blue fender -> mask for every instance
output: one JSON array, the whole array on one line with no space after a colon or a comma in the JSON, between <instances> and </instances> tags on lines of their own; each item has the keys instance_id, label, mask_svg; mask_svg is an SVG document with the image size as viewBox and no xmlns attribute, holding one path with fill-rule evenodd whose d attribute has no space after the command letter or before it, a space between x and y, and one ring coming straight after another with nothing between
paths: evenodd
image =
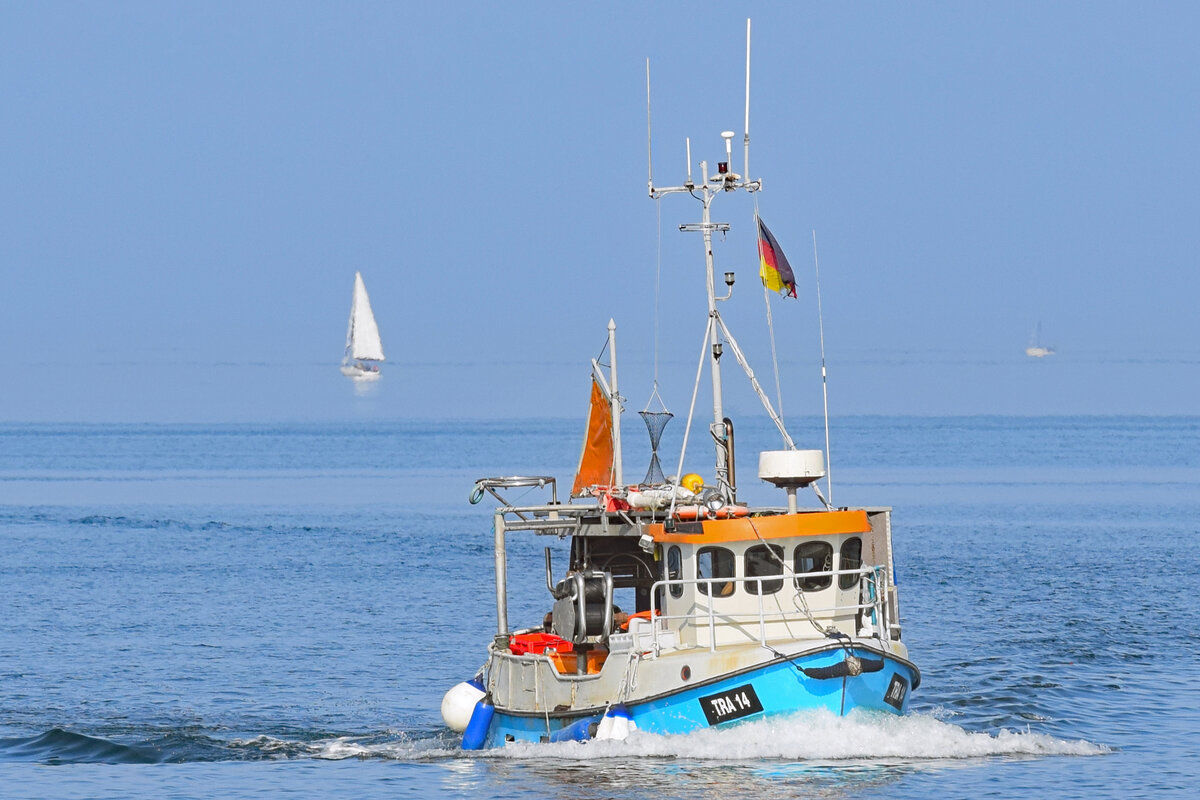
<instances>
[{"instance_id":1,"label":"blue fender","mask_svg":"<svg viewBox=\"0 0 1200 800\"><path fill-rule=\"evenodd\" d=\"M483 749L495 711L489 694L477 702L468 724L463 734L462 743L462 749L471 751Z\"/></svg>"},{"instance_id":2,"label":"blue fender","mask_svg":"<svg viewBox=\"0 0 1200 800\"><path fill-rule=\"evenodd\" d=\"M591 727L596 721L597 717L584 717L550 734L549 740L553 742L576 741L586 741L592 738Z\"/></svg>"}]
</instances>

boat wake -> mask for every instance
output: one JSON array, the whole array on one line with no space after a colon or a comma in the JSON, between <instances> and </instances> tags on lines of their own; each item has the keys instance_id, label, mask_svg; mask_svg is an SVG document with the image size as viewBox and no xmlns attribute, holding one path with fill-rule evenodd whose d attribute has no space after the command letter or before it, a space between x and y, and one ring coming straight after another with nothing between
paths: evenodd
<instances>
[{"instance_id":1,"label":"boat wake","mask_svg":"<svg viewBox=\"0 0 1200 800\"><path fill-rule=\"evenodd\" d=\"M973 732L923 713L898 716L856 712L844 718L820 711L679 735L657 735L636 731L625 741L568 742L545 744L513 743L506 747L476 752L461 751L457 736L448 731L415 734L390 730L378 734L329 736L316 733L297 739L264 735L223 740L193 731L162 732L129 744L56 728L33 737L0 739L0 761L22 761L49 764L90 763L169 763L306 759L325 760L365 759L414 762L465 759L492 761L535 761L544 766L613 759L641 759L722 763L803 762L814 766L824 764L894 764L1016 757L1103 755L1112 751L1108 747L1081 740L1067 740L1032 731Z\"/></svg>"},{"instance_id":2,"label":"boat wake","mask_svg":"<svg viewBox=\"0 0 1200 800\"><path fill-rule=\"evenodd\" d=\"M560 743L544 745L510 745L495 754L506 758L573 759L651 757L730 762L767 759L801 761L969 759L1009 756L1098 755L1110 752L1109 748L1081 740L1071 741L1031 731L972 732L929 715L913 714L902 716L857 712L843 718L823 710L758 721L731 728L703 730L688 734L662 736L636 732L623 742Z\"/></svg>"},{"instance_id":3,"label":"boat wake","mask_svg":"<svg viewBox=\"0 0 1200 800\"><path fill-rule=\"evenodd\" d=\"M1032 731L973 732L925 713L900 716L857 712L842 718L822 710L744 724L732 728L710 729L679 735L657 735L637 731L624 741L565 742L542 744L514 743L502 748L468 753L460 750L448 732L444 736L369 744L345 738L309 743L314 758L386 758L403 760L457 757L488 759L577 762L594 760L642 758L735 763L766 760L819 762L960 760L1003 757L1094 756L1112 752L1108 747L1083 740L1067 740Z\"/></svg>"}]
</instances>

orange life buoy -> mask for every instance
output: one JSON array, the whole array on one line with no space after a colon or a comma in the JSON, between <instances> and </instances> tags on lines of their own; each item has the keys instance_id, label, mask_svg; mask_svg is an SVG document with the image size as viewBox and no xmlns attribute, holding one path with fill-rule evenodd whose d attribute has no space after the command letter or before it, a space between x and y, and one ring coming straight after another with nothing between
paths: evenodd
<instances>
[{"instance_id":1,"label":"orange life buoy","mask_svg":"<svg viewBox=\"0 0 1200 800\"><path fill-rule=\"evenodd\" d=\"M746 506L732 505L722 506L714 511L706 506L698 505L676 506L675 515L677 519L686 521L710 519L721 519L738 518L748 516L749 510Z\"/></svg>"},{"instance_id":2,"label":"orange life buoy","mask_svg":"<svg viewBox=\"0 0 1200 800\"><path fill-rule=\"evenodd\" d=\"M631 622L635 619L643 619L650 620L652 615L650 610L646 610L629 615L625 622L622 623L620 627L622 631L628 631ZM661 610L655 609L652 616L661 616Z\"/></svg>"}]
</instances>

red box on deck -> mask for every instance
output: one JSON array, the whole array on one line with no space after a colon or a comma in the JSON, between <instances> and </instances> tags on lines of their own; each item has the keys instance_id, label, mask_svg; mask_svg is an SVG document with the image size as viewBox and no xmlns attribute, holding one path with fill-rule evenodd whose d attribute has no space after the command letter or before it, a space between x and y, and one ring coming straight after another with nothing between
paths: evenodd
<instances>
[{"instance_id":1,"label":"red box on deck","mask_svg":"<svg viewBox=\"0 0 1200 800\"><path fill-rule=\"evenodd\" d=\"M556 635L544 633L526 633L514 635L510 639L510 650L515 655L521 655L529 653L538 654L543 654L547 652L568 653L573 650L573 644L569 641Z\"/></svg>"}]
</instances>

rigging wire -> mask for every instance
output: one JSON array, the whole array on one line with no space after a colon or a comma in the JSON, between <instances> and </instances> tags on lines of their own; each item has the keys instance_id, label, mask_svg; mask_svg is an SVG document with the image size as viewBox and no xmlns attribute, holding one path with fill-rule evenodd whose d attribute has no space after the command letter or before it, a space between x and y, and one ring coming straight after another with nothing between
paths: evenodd
<instances>
[{"instance_id":1,"label":"rigging wire","mask_svg":"<svg viewBox=\"0 0 1200 800\"><path fill-rule=\"evenodd\" d=\"M829 495L827 504L832 505L833 498L832 493L831 475L832 471L831 464L827 377L823 323L823 311L822 307L817 250L816 234L814 228L813 232L814 264L816 280L816 290L818 306L819 337L820 343L821 367L825 431L826 489Z\"/></svg>"},{"instance_id":2,"label":"rigging wire","mask_svg":"<svg viewBox=\"0 0 1200 800\"><path fill-rule=\"evenodd\" d=\"M680 484L685 456L699 387L701 380L712 328L715 320L710 316L707 321L689 409L687 423L685 427L678 468L675 476L671 483L677 489ZM674 517L678 495L678 491L672 491L671 502L667 517Z\"/></svg>"},{"instance_id":3,"label":"rigging wire","mask_svg":"<svg viewBox=\"0 0 1200 800\"><path fill-rule=\"evenodd\" d=\"M660 307L661 267L662 259L662 202L660 197L656 202L657 241L656 246L656 264L654 322L654 368L653 377L655 392L657 391L659 372L659 341Z\"/></svg>"},{"instance_id":4,"label":"rigging wire","mask_svg":"<svg viewBox=\"0 0 1200 800\"><path fill-rule=\"evenodd\" d=\"M661 267L662 263L662 198L656 198L657 235L654 316L653 331L653 375L652 392L642 412L648 412L653 401L657 397L661 410L666 413L667 409L658 389L659 378L660 328Z\"/></svg>"},{"instance_id":5,"label":"rigging wire","mask_svg":"<svg viewBox=\"0 0 1200 800\"><path fill-rule=\"evenodd\" d=\"M763 293L771 350L777 398L778 414L781 424L783 420L783 409L780 373L777 355L776 341L769 292L765 282L763 282ZM756 195L754 199L754 227L760 264L762 259L761 250L762 245L759 226L758 200Z\"/></svg>"}]
</instances>

